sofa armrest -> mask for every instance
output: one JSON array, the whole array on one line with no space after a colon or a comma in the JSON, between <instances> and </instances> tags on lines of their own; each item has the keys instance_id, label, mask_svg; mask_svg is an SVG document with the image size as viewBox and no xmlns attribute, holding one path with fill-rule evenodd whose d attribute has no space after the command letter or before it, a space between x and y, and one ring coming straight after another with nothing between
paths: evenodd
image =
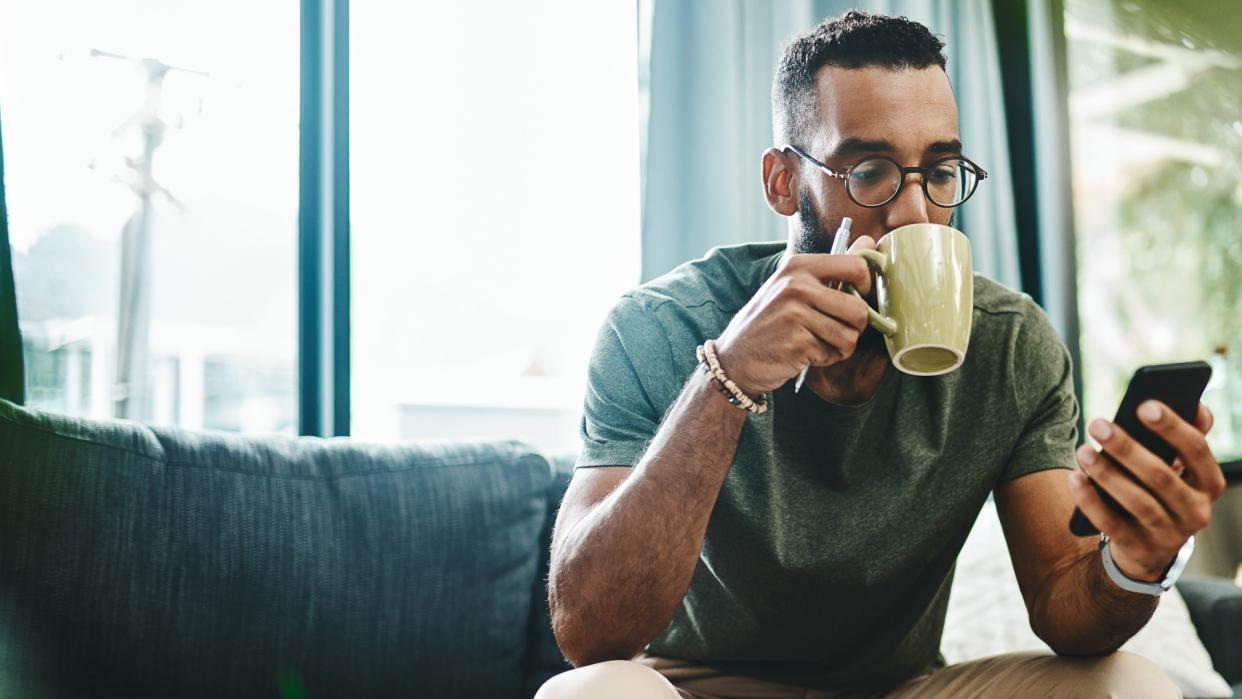
<instances>
[{"instance_id":1,"label":"sofa armrest","mask_svg":"<svg viewBox=\"0 0 1242 699\"><path fill-rule=\"evenodd\" d=\"M1226 578L1186 575L1177 584L1177 588L1185 601L1198 635L1208 651L1216 670L1231 684L1242 683L1242 635L1238 631L1242 626L1242 588Z\"/></svg>"}]
</instances>

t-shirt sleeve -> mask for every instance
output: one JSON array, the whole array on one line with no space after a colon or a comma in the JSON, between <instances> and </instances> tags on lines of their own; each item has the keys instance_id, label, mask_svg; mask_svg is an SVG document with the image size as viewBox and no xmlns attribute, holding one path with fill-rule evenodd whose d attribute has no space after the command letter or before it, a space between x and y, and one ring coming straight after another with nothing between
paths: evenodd
<instances>
[{"instance_id":1,"label":"t-shirt sleeve","mask_svg":"<svg viewBox=\"0 0 1242 699\"><path fill-rule=\"evenodd\" d=\"M1031 300L1027 299L1028 310L1018 331L1011 356L1015 359L1011 374L1017 413L1022 420L1021 432L1000 479L1002 483L1024 475L1052 468L1073 468L1078 432L1077 427L1079 408L1074 390L1072 364L1067 348L1058 336L1046 314Z\"/></svg>"},{"instance_id":2,"label":"t-shirt sleeve","mask_svg":"<svg viewBox=\"0 0 1242 699\"><path fill-rule=\"evenodd\" d=\"M580 427L581 449L575 468L599 466L634 466L655 434L669 401L670 387L675 380L669 338L659 321L641 302L624 296L608 315L598 334L588 367L588 379Z\"/></svg>"}]
</instances>

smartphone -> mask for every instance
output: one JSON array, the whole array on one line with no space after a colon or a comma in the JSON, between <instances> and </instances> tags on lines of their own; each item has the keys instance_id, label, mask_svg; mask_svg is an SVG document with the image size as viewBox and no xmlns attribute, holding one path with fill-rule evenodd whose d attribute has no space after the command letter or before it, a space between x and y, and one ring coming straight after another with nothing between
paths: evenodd
<instances>
[{"instance_id":1,"label":"smartphone","mask_svg":"<svg viewBox=\"0 0 1242 699\"><path fill-rule=\"evenodd\" d=\"M1140 444L1166 463L1171 465L1177 455L1175 449L1143 424L1137 416L1137 409L1145 400L1154 399L1162 402L1183 419L1193 424L1201 397L1211 375L1211 367L1201 360L1181 363L1143 366L1138 369L1132 377L1114 419L1115 423ZM1091 536L1100 533L1079 509L1075 508L1069 525L1072 533L1078 536ZM1116 500L1092 480L1088 480L1106 505L1127 518L1132 518ZM1133 480L1138 480L1122 466L1121 471Z\"/></svg>"}]
</instances>

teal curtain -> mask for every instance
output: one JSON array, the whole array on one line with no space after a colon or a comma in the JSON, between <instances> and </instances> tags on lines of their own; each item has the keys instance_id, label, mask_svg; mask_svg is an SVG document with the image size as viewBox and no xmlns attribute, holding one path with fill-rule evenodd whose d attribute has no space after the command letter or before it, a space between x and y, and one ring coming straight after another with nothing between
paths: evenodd
<instances>
[{"instance_id":1,"label":"teal curtain","mask_svg":"<svg viewBox=\"0 0 1242 699\"><path fill-rule=\"evenodd\" d=\"M0 398L21 404L24 400L24 387L22 346L18 324L16 299L9 238L7 212L4 193L3 142L0 136Z\"/></svg>"},{"instance_id":2,"label":"teal curtain","mask_svg":"<svg viewBox=\"0 0 1242 699\"><path fill-rule=\"evenodd\" d=\"M959 103L961 135L968 154L988 170L990 177L960 212L956 224L971 237L977 270L1015 289L1021 285L1000 71L990 0L869 0L862 3L825 0L647 0L654 3L650 15L649 103L643 189L642 278L651 279L715 246L761 240L784 240L787 236L786 220L768 209L762 191L760 154L772 144L770 93L772 78L784 44L795 34L854 7L909 17L924 23L947 43L948 71Z\"/></svg>"}]
</instances>

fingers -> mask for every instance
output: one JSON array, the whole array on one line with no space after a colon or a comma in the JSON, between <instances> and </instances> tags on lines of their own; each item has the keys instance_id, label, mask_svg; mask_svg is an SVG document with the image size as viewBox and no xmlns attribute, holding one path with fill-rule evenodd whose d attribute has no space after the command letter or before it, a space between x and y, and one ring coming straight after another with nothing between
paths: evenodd
<instances>
[{"instance_id":1,"label":"fingers","mask_svg":"<svg viewBox=\"0 0 1242 699\"><path fill-rule=\"evenodd\" d=\"M824 286L840 282L846 282L852 285L864 296L870 293L872 281L870 269L866 261L859 256L851 255L800 254L790 256L785 268L791 274L807 274L816 279Z\"/></svg>"},{"instance_id":2,"label":"fingers","mask_svg":"<svg viewBox=\"0 0 1242 699\"><path fill-rule=\"evenodd\" d=\"M1160 540L1182 538L1206 526L1209 517L1212 498L1179 478L1175 470L1136 441L1117 425L1097 418L1090 423L1087 429L1111 458L1102 456L1089 446L1079 447L1077 457L1084 470L1122 506Z\"/></svg>"},{"instance_id":3,"label":"fingers","mask_svg":"<svg viewBox=\"0 0 1242 699\"><path fill-rule=\"evenodd\" d=\"M1200 402L1195 419L1195 426L1199 431L1205 435L1209 434L1214 424L1214 417L1209 408L1204 404Z\"/></svg>"},{"instance_id":4,"label":"fingers","mask_svg":"<svg viewBox=\"0 0 1242 699\"><path fill-rule=\"evenodd\" d=\"M869 249L873 250L877 249L877 244L875 240L869 236L864 235L857 238L849 247L849 252L854 252L863 249Z\"/></svg>"},{"instance_id":5,"label":"fingers","mask_svg":"<svg viewBox=\"0 0 1242 699\"><path fill-rule=\"evenodd\" d=\"M1098 531L1106 533L1110 538L1117 540L1140 540L1143 534L1136 526L1106 504L1090 484L1090 480L1082 472L1073 471L1068 474L1071 491L1078 507Z\"/></svg>"},{"instance_id":6,"label":"fingers","mask_svg":"<svg viewBox=\"0 0 1242 699\"><path fill-rule=\"evenodd\" d=\"M1210 412L1200 403L1194 426L1188 423L1161 402L1150 399L1139 406L1138 416L1142 423L1171 445L1177 452L1180 460L1186 470L1189 481L1212 501L1220 497L1226 486L1222 471L1206 441L1205 432L1211 427L1212 419Z\"/></svg>"},{"instance_id":7,"label":"fingers","mask_svg":"<svg viewBox=\"0 0 1242 699\"><path fill-rule=\"evenodd\" d=\"M804 275L795 274L784 279L779 292L785 301L791 302L795 309L804 309L829 317L861 331L865 327L869 319L867 303L850 293L829 288L817 279ZM812 317L808 316L799 316L800 320Z\"/></svg>"},{"instance_id":8,"label":"fingers","mask_svg":"<svg viewBox=\"0 0 1242 699\"><path fill-rule=\"evenodd\" d=\"M1180 531L1180 526L1176 526L1171 515L1166 509L1165 505L1144 487L1130 478L1112 459L1099 455L1090 446L1080 447L1076 455L1080 465L1084 471L1145 529L1151 532Z\"/></svg>"},{"instance_id":9,"label":"fingers","mask_svg":"<svg viewBox=\"0 0 1242 699\"><path fill-rule=\"evenodd\" d=\"M852 356L862 329L854 322L846 322L824 313L813 307L806 307L804 317L800 319L802 325L825 352L822 356L807 356L807 363L815 365L829 364ZM850 294L849 300L861 302ZM830 292L845 297L841 292Z\"/></svg>"},{"instance_id":10,"label":"fingers","mask_svg":"<svg viewBox=\"0 0 1242 699\"><path fill-rule=\"evenodd\" d=\"M823 347L809 349L813 354L804 358L808 364L819 365L830 364L852 356L859 336L869 322L869 308L865 301L851 293L830 288L818 274L827 274L851 283L864 278L869 284L869 272L863 259L846 256L807 255L798 257L817 257L821 259L803 261L804 270L794 269L788 284L788 292L797 302L793 310L801 310L797 320Z\"/></svg>"},{"instance_id":11,"label":"fingers","mask_svg":"<svg viewBox=\"0 0 1242 699\"><path fill-rule=\"evenodd\" d=\"M845 282L863 290L870 290L870 271L865 259L848 255L801 254L784 257L775 279L768 284L774 308L779 309L773 317L780 327L796 326L799 331L784 335L790 359L803 365L829 365L853 356L859 336L869 322L869 308L867 303L852 293L832 288L831 284Z\"/></svg>"},{"instance_id":12,"label":"fingers","mask_svg":"<svg viewBox=\"0 0 1242 699\"><path fill-rule=\"evenodd\" d=\"M805 300L808 307L825 317L831 318L859 331L863 330L869 322L869 308L865 301L851 293L846 291L829 289L821 286L814 286L806 290Z\"/></svg>"}]
</instances>

